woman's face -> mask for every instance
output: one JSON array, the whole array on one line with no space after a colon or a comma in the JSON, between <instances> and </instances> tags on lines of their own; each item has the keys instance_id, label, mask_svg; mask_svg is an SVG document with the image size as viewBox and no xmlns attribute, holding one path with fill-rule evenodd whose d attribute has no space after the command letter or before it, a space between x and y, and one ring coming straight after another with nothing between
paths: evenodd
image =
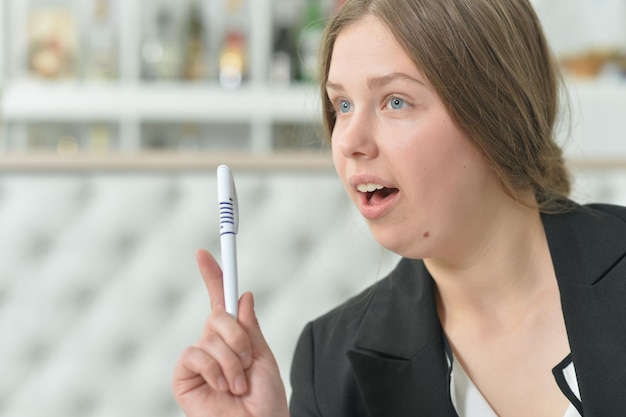
<instances>
[{"instance_id":1,"label":"woman's face","mask_svg":"<svg viewBox=\"0 0 626 417\"><path fill-rule=\"evenodd\" d=\"M452 121L442 101L385 25L373 16L367 16L343 29L337 37L331 59L326 91L336 113L336 122L332 135L332 153L336 169L349 195L367 221L377 241L383 246L403 256L414 258L457 256L455 252L471 242L489 216L490 204L495 204L504 194L492 171L464 133Z\"/></svg>"}]
</instances>

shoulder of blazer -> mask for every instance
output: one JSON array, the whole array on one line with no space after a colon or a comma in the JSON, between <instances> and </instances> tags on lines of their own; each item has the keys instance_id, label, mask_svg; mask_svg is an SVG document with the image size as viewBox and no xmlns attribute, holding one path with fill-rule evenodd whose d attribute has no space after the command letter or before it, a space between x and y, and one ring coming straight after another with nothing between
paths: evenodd
<instances>
[{"instance_id":1,"label":"shoulder of blazer","mask_svg":"<svg viewBox=\"0 0 626 417\"><path fill-rule=\"evenodd\" d=\"M626 208L614 205L599 204L580 206L574 204L570 209L562 213L552 214L542 214L542 218L550 251L560 284L570 284L587 285L597 283L618 259L623 258L626 253Z\"/></svg>"},{"instance_id":2,"label":"shoulder of blazer","mask_svg":"<svg viewBox=\"0 0 626 417\"><path fill-rule=\"evenodd\" d=\"M325 415L353 416L355 407L367 412L358 415L367 415L371 417L455 416L449 398L448 367L444 349L443 333L437 315L433 280L421 260L403 259L387 277L356 297L313 322L310 328L306 344L314 351L312 355L316 370L315 383L319 409L333 410ZM358 404L345 403L346 398L359 398ZM337 412L337 404L341 404L341 412Z\"/></svg>"},{"instance_id":3,"label":"shoulder of blazer","mask_svg":"<svg viewBox=\"0 0 626 417\"><path fill-rule=\"evenodd\" d=\"M590 204L586 206L592 209L610 214L620 219L626 223L626 207L617 205L609 204L601 204L597 203L595 204Z\"/></svg>"},{"instance_id":4,"label":"shoulder of blazer","mask_svg":"<svg viewBox=\"0 0 626 417\"><path fill-rule=\"evenodd\" d=\"M346 353L353 347L355 336L379 288L385 288L395 275L393 271L386 277L308 324L302 333L297 345L291 370L292 393L290 407L293 416L307 416L318 415L342 417L353 417L367 415L365 403Z\"/></svg>"},{"instance_id":5,"label":"shoulder of blazer","mask_svg":"<svg viewBox=\"0 0 626 417\"><path fill-rule=\"evenodd\" d=\"M561 296L562 308L581 395L585 417L622 417L626 408L626 305L626 208L608 204L595 204L584 206L575 206L565 213L542 216Z\"/></svg>"},{"instance_id":6,"label":"shoulder of blazer","mask_svg":"<svg viewBox=\"0 0 626 417\"><path fill-rule=\"evenodd\" d=\"M293 366L304 366L312 361L315 369L313 388L307 387L311 395L317 398L317 407L323 415L344 417L367 415L371 417L438 416L453 416L448 397L447 364L443 347L443 337L436 311L433 280L420 260L402 259L394 270L385 278L355 297L312 322L301 336ZM305 401L304 394L298 393L298 397ZM292 367L292 380L295 373Z\"/></svg>"},{"instance_id":7,"label":"shoulder of blazer","mask_svg":"<svg viewBox=\"0 0 626 417\"><path fill-rule=\"evenodd\" d=\"M388 356L410 359L439 329L434 300L434 285L430 276L421 260L402 259L398 264L387 276L354 297L312 322L314 336L319 347L333 350L340 345L347 348L355 347L369 351L381 352ZM421 326L414 326L417 322L406 318L421 318ZM403 335L402 340L397 340L399 335Z\"/></svg>"}]
</instances>

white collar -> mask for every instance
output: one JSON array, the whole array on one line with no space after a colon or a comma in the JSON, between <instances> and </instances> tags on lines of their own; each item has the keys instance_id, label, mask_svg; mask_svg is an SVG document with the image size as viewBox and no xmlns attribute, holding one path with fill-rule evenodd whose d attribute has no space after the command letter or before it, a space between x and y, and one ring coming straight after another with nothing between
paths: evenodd
<instances>
[{"instance_id":1,"label":"white collar","mask_svg":"<svg viewBox=\"0 0 626 417\"><path fill-rule=\"evenodd\" d=\"M498 417L490 405L469 377L457 359L452 354L452 361L448 351L448 362L450 369L450 397L453 405L459 417L472 417L476 416L485 417ZM565 391L560 380L565 382L570 393L574 394L580 405L580 396L575 369L570 355L568 355L565 360L555 367L553 372L562 391ZM582 417L577 408L572 402L571 394L564 392L570 401L569 405L563 417Z\"/></svg>"}]
</instances>

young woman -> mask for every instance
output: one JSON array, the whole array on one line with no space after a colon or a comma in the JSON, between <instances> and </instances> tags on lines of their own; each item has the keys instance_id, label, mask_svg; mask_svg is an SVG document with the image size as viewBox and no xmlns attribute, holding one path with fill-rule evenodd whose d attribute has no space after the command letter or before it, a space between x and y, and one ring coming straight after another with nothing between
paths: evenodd
<instances>
[{"instance_id":1,"label":"young woman","mask_svg":"<svg viewBox=\"0 0 626 417\"><path fill-rule=\"evenodd\" d=\"M199 341L183 353L175 369L173 393L188 416L223 416L357 416L469 416L623 417L626 407L626 209L607 205L580 206L568 199L569 177L553 136L558 107L560 77L537 18L528 0L349 0L327 25L320 70L324 117L337 173L380 244L404 257L392 274L361 294L308 325L302 333L293 362L290 411L275 361L256 323L251 293L241 296L239 323L224 312L220 269L208 252L198 251L198 262L214 307Z\"/></svg>"}]
</instances>

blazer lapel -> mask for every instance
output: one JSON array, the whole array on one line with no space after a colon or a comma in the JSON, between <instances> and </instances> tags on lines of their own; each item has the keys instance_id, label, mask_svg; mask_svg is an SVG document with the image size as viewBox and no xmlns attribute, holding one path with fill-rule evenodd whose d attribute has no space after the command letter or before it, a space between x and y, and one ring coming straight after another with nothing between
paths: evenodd
<instances>
[{"instance_id":1,"label":"blazer lapel","mask_svg":"<svg viewBox=\"0 0 626 417\"><path fill-rule=\"evenodd\" d=\"M542 215L547 238L560 291L563 311L573 360L577 375L585 417L623 417L626 406L626 211L621 212L623 219L608 212L616 209L606 206L597 206L598 210L587 207L578 207L567 213L555 215Z\"/></svg>"},{"instance_id":2,"label":"blazer lapel","mask_svg":"<svg viewBox=\"0 0 626 417\"><path fill-rule=\"evenodd\" d=\"M433 281L422 262L404 259L389 277L381 282L375 289L374 297L356 334L354 348L347 353L356 376L359 387L371 417L406 416L416 417L457 416L449 400L448 366L443 347L443 336L436 308Z\"/></svg>"}]
</instances>

